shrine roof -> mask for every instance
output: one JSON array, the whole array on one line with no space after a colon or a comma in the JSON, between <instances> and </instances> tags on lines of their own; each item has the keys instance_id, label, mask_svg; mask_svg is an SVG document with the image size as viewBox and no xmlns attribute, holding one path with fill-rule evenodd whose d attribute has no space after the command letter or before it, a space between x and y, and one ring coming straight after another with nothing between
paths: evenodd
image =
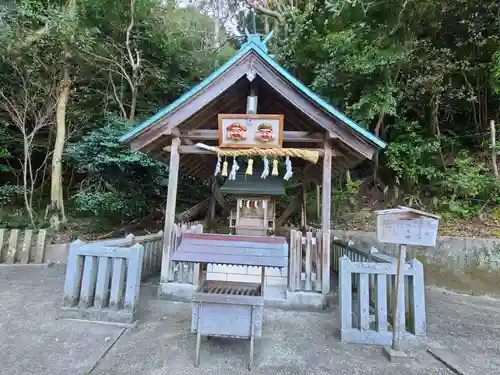
<instances>
[{"instance_id":1,"label":"shrine roof","mask_svg":"<svg viewBox=\"0 0 500 375\"><path fill-rule=\"evenodd\" d=\"M285 195L284 181L282 176L273 176L269 175L266 179L261 179L261 171L254 171L253 175L246 175L242 172L237 173L235 181L227 179L224 184L220 189L221 192L239 196L249 196L253 197L260 196L276 196Z\"/></svg>"},{"instance_id":2,"label":"shrine roof","mask_svg":"<svg viewBox=\"0 0 500 375\"><path fill-rule=\"evenodd\" d=\"M346 116L303 84L288 72L273 59L267 52L266 42L270 38L271 34L267 35L262 41L260 35L252 34L247 36L247 41L243 44L238 52L229 60L200 83L163 109L159 111L150 118L138 125L120 138L121 142L129 142L141 134L147 131L153 126L161 122L179 107L183 106L217 81L224 75L232 69L250 53L258 56L290 85L292 89L296 90L326 113L326 114L335 118L346 126L364 140L370 143L378 149L382 149L386 147L386 143L374 135ZM170 130L170 124L166 127ZM175 123L171 125L176 127Z\"/></svg>"},{"instance_id":3,"label":"shrine roof","mask_svg":"<svg viewBox=\"0 0 500 375\"><path fill-rule=\"evenodd\" d=\"M250 266L259 266L283 268L287 266L288 245L284 237L251 236L233 235L209 234L196 234L184 233L179 246L173 254L171 259L175 261L199 263L224 264Z\"/></svg>"}]
</instances>

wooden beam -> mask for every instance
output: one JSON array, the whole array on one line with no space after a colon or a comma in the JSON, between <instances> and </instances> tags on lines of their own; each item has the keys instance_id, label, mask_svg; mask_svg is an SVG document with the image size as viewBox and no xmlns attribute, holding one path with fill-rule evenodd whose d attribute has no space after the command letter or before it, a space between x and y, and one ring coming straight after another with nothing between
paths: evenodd
<instances>
[{"instance_id":1,"label":"wooden beam","mask_svg":"<svg viewBox=\"0 0 500 375\"><path fill-rule=\"evenodd\" d=\"M329 294L330 290L330 237L331 215L331 184L332 158L331 145L330 141L325 140L324 147L323 172L322 193L322 231L323 235L322 248L322 294Z\"/></svg>"},{"instance_id":2,"label":"wooden beam","mask_svg":"<svg viewBox=\"0 0 500 375\"><path fill-rule=\"evenodd\" d=\"M278 95L270 95L270 98L265 102L269 104L266 107L266 111L273 112L281 112L285 115L285 119L289 121L300 129L311 131L314 127L309 123L300 118L295 112L300 112L300 110L291 110L292 107L288 107L286 104L282 103Z\"/></svg>"},{"instance_id":3,"label":"wooden beam","mask_svg":"<svg viewBox=\"0 0 500 375\"><path fill-rule=\"evenodd\" d=\"M371 160L377 150L374 146L372 146L365 141L361 139L358 135L354 134L350 131L339 126L337 126L333 132L336 136L336 137L347 145L353 150L360 154L364 157Z\"/></svg>"},{"instance_id":4,"label":"wooden beam","mask_svg":"<svg viewBox=\"0 0 500 375\"><path fill-rule=\"evenodd\" d=\"M346 125L337 119L335 120L294 89L290 89L290 84L257 59L257 63L253 63L253 68L257 71L258 75L294 106L311 119L321 126L327 131L338 135L340 139L365 157L371 159L377 148L363 141L355 134L346 129Z\"/></svg>"},{"instance_id":5,"label":"wooden beam","mask_svg":"<svg viewBox=\"0 0 500 375\"><path fill-rule=\"evenodd\" d=\"M215 82L208 86L184 103L180 105L170 113L165 118L161 120L153 127L148 128L136 137L135 143L137 148L140 149L164 134L170 131L191 117L207 104L212 102L221 95L233 86L247 71L250 63L248 59L244 59L231 68L221 76L217 78Z\"/></svg>"},{"instance_id":6,"label":"wooden beam","mask_svg":"<svg viewBox=\"0 0 500 375\"><path fill-rule=\"evenodd\" d=\"M180 139L177 137L173 137L170 154L169 171L169 176L166 207L163 246L163 251L160 283L167 283L169 279L170 259L174 250L171 242L172 238L171 234L174 227L175 213L178 182L179 168L180 156L178 150L180 143Z\"/></svg>"},{"instance_id":7,"label":"wooden beam","mask_svg":"<svg viewBox=\"0 0 500 375\"><path fill-rule=\"evenodd\" d=\"M201 149L195 145L182 145L178 147L178 152L184 154L190 154L209 155L217 155L213 152L208 150ZM324 149L306 149L309 150L307 151L318 152L318 153L321 158L324 154ZM162 149L166 152L171 152L172 148L172 146L167 146ZM335 154L335 156L339 156L340 154L336 151L329 149L331 150L331 154Z\"/></svg>"},{"instance_id":8,"label":"wooden beam","mask_svg":"<svg viewBox=\"0 0 500 375\"><path fill-rule=\"evenodd\" d=\"M316 133L305 131L283 131L283 142L306 142L323 143L325 137L323 133L317 132ZM194 130L181 131L180 136L184 141L184 139L195 140L218 140L218 130L214 129L192 129ZM213 127L218 127L215 123Z\"/></svg>"},{"instance_id":9,"label":"wooden beam","mask_svg":"<svg viewBox=\"0 0 500 375\"><path fill-rule=\"evenodd\" d=\"M217 117L218 113L234 113L238 108L243 108L244 98L236 93L234 94L226 93L218 99L192 116L182 124L182 128L193 129L204 127L208 122L213 122L217 128Z\"/></svg>"}]
</instances>

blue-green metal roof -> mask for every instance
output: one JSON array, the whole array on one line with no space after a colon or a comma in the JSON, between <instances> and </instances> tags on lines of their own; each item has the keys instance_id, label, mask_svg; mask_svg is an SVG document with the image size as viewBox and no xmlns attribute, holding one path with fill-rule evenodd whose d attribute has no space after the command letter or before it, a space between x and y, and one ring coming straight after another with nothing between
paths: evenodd
<instances>
[{"instance_id":1,"label":"blue-green metal roof","mask_svg":"<svg viewBox=\"0 0 500 375\"><path fill-rule=\"evenodd\" d=\"M168 114L175 108L188 100L210 84L226 71L248 52L253 51L266 62L296 88L311 100L321 107L324 111L336 117L347 125L359 134L363 136L380 148L384 148L388 145L373 134L362 127L339 111L320 97L289 73L268 55L266 43L273 33L269 33L262 41L259 34L251 34L247 36L247 40L236 54L204 80L166 107L158 112L147 120L141 123L120 138L121 142L127 141Z\"/></svg>"}]
</instances>

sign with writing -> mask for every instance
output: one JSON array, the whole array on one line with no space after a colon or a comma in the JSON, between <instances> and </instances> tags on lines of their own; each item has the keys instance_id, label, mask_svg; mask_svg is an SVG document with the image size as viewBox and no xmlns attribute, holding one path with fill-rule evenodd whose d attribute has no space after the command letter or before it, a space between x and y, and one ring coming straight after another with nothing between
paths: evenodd
<instances>
[{"instance_id":1,"label":"sign with writing","mask_svg":"<svg viewBox=\"0 0 500 375\"><path fill-rule=\"evenodd\" d=\"M219 114L218 119L219 141L219 147L244 148L251 148L255 147L262 148L282 148L284 115L248 114Z\"/></svg>"},{"instance_id":2,"label":"sign with writing","mask_svg":"<svg viewBox=\"0 0 500 375\"><path fill-rule=\"evenodd\" d=\"M428 246L433 247L436 245L440 216L404 207L401 207L397 209L377 211L377 238L379 242L406 245Z\"/></svg>"}]
</instances>

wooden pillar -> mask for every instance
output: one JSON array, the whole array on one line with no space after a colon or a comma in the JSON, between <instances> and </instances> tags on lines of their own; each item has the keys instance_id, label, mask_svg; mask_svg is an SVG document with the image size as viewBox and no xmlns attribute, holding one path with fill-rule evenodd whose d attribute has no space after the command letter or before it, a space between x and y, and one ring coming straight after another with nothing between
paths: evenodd
<instances>
[{"instance_id":1,"label":"wooden pillar","mask_svg":"<svg viewBox=\"0 0 500 375\"><path fill-rule=\"evenodd\" d=\"M307 229L307 187L306 178L304 175L301 187L301 230L306 231Z\"/></svg>"},{"instance_id":2,"label":"wooden pillar","mask_svg":"<svg viewBox=\"0 0 500 375\"><path fill-rule=\"evenodd\" d=\"M330 265L331 261L330 248L330 236L331 214L331 180L332 158L332 150L330 140L325 140L324 147L322 192L322 231L323 235L322 248L322 294L328 294L330 291Z\"/></svg>"},{"instance_id":3,"label":"wooden pillar","mask_svg":"<svg viewBox=\"0 0 500 375\"><path fill-rule=\"evenodd\" d=\"M316 205L317 203L316 211L316 215L317 219L320 219L321 217L321 203L320 199L321 193L321 185L316 185Z\"/></svg>"},{"instance_id":4,"label":"wooden pillar","mask_svg":"<svg viewBox=\"0 0 500 375\"><path fill-rule=\"evenodd\" d=\"M172 238L171 233L173 229L174 225L176 205L176 200L178 184L179 164L180 159L179 150L180 140L178 136L172 139L170 156L168 189L165 216L164 236L163 245L161 276L160 283L167 283L169 278L170 259L173 251L171 242Z\"/></svg>"}]
</instances>

